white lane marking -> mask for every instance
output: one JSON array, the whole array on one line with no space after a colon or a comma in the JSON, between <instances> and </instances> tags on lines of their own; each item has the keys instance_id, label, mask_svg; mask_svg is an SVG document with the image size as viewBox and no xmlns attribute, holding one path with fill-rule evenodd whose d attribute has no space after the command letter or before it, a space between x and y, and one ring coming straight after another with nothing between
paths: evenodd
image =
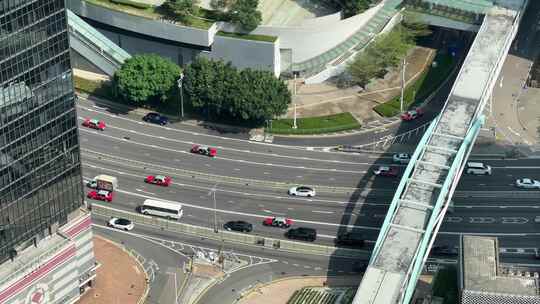
<instances>
[{"instance_id":1,"label":"white lane marking","mask_svg":"<svg viewBox=\"0 0 540 304\"><path fill-rule=\"evenodd\" d=\"M344 205L347 204L354 203L360 206L365 204L375 206L388 206L388 204L372 203L363 203L343 201L339 201L318 199L309 199L303 198L296 196L277 196L268 194L252 193L230 190L222 188L215 188L216 191L234 194L254 196L255 197L260 197L282 199L286 200L301 201L312 202L310 201L325 203L332 203ZM201 190L208 190L215 189L212 187L207 187L189 184L172 182L173 185L181 186ZM85 161L82 166L85 166L104 171L116 172L116 170L110 168L93 165ZM135 174L131 174L125 173L124 175L140 178L144 177L144 175ZM166 173L171 173L169 172L163 172ZM167 174L170 175L175 175L173 174Z\"/></svg>"},{"instance_id":2,"label":"white lane marking","mask_svg":"<svg viewBox=\"0 0 540 304\"><path fill-rule=\"evenodd\" d=\"M186 207L208 211L230 214L249 217L260 218L266 218L268 215L257 214L242 212L227 210L220 209L216 208L216 209L193 204L190 204L183 202L169 200L157 197L154 197L138 193L128 191L120 189L117 189L116 192L122 193L128 195L146 199L158 199L165 202L173 203L177 204L181 204ZM309 224L330 226L337 227L342 227L363 229L370 230L379 230L378 227L363 226L355 225L344 225L336 223L322 222L313 221L294 218L290 218L295 222ZM319 235L325 237L327 236Z\"/></svg>"},{"instance_id":3,"label":"white lane marking","mask_svg":"<svg viewBox=\"0 0 540 304\"><path fill-rule=\"evenodd\" d=\"M200 134L195 132L187 131L180 129L159 126L154 124L150 124L123 117L107 114L109 113L99 112L101 114L107 116L112 117L116 120L118 119L138 123L138 124L156 128L162 128L166 130L181 133L221 139L228 141L234 141L252 144L283 148L293 150L299 150L303 151L310 150L303 146L282 145L273 143L257 142L247 140L218 136L207 134ZM353 154L344 154L341 152L334 152L327 149L316 150L312 148L311 151L318 153L329 153L343 155L353 155L352 157L356 157ZM275 153L251 152L249 153L264 155L273 155L275 156L294 159L299 157L287 155L279 155ZM181 143L194 144L191 142L178 140L167 138L167 140ZM141 135L151 137L155 137L155 135L139 132L135 132ZM222 148L224 149L238 152L242 152L247 150L242 150L230 148ZM131 131L133 130L128 130L111 125L107 127L127 131ZM363 163L341 161L339 162L360 165ZM90 109L77 105L77 107L91 111ZM317 161L329 161L324 159L311 159ZM362 165L370 165L365 163ZM83 119L81 116L79 119Z\"/></svg>"},{"instance_id":4,"label":"white lane marking","mask_svg":"<svg viewBox=\"0 0 540 304\"><path fill-rule=\"evenodd\" d=\"M502 217L502 224L525 224L529 221L527 218L521 217Z\"/></svg>"},{"instance_id":5,"label":"white lane marking","mask_svg":"<svg viewBox=\"0 0 540 304\"><path fill-rule=\"evenodd\" d=\"M263 172L264 175L269 175L271 173L267 172Z\"/></svg>"},{"instance_id":6,"label":"white lane marking","mask_svg":"<svg viewBox=\"0 0 540 304\"><path fill-rule=\"evenodd\" d=\"M458 223L463 221L463 218L461 217L450 216L447 216L444 218L444 222L457 223Z\"/></svg>"},{"instance_id":7,"label":"white lane marking","mask_svg":"<svg viewBox=\"0 0 540 304\"><path fill-rule=\"evenodd\" d=\"M222 157L214 157L214 159L218 159L226 161L244 163L253 165L266 166L294 169L301 169L311 171L328 171L328 168L318 168L312 167L308 168L303 166L296 166L280 164L259 163L259 162L238 159L234 159ZM178 150L144 143L131 140L129 144L137 145L170 152L188 155L192 157L200 157L200 155L196 155L188 151ZM362 174L367 173L367 171L339 170L333 169L332 171L343 173ZM99 136L121 141L122 138L117 137L106 134L100 134ZM94 132L88 132L88 130L80 129L80 131L85 132L92 134Z\"/></svg>"},{"instance_id":8,"label":"white lane marking","mask_svg":"<svg viewBox=\"0 0 540 304\"><path fill-rule=\"evenodd\" d=\"M480 224L480 223L484 224L488 224L496 222L495 218L491 217L469 217L469 223Z\"/></svg>"},{"instance_id":9,"label":"white lane marking","mask_svg":"<svg viewBox=\"0 0 540 304\"><path fill-rule=\"evenodd\" d=\"M140 189L136 188L135 190L139 192L145 193L151 195L155 195L155 193L150 192Z\"/></svg>"},{"instance_id":10,"label":"white lane marking","mask_svg":"<svg viewBox=\"0 0 540 304\"><path fill-rule=\"evenodd\" d=\"M234 171L240 171L240 169L238 168L234 168Z\"/></svg>"},{"instance_id":11,"label":"white lane marking","mask_svg":"<svg viewBox=\"0 0 540 304\"><path fill-rule=\"evenodd\" d=\"M332 214L335 212L329 211L324 211L316 210L312 210L313 213L328 214Z\"/></svg>"}]
</instances>

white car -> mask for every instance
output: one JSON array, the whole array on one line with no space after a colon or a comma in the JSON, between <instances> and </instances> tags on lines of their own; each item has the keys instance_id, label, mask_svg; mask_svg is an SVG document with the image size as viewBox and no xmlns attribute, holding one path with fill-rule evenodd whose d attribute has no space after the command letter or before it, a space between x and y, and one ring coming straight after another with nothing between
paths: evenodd
<instances>
[{"instance_id":1,"label":"white car","mask_svg":"<svg viewBox=\"0 0 540 304\"><path fill-rule=\"evenodd\" d=\"M292 187L288 190L288 194L294 196L313 197L317 194L316 193L315 190L309 187L305 186L295 186L297 187Z\"/></svg>"},{"instance_id":2,"label":"white car","mask_svg":"<svg viewBox=\"0 0 540 304\"><path fill-rule=\"evenodd\" d=\"M396 163L404 164L408 164L410 160L410 155L406 153L399 153L393 155L393 162Z\"/></svg>"},{"instance_id":3,"label":"white car","mask_svg":"<svg viewBox=\"0 0 540 304\"><path fill-rule=\"evenodd\" d=\"M109 220L108 225L110 227L119 229L123 230L128 231L132 230L134 227L134 225L130 220L121 218L116 218L114 217Z\"/></svg>"},{"instance_id":4,"label":"white car","mask_svg":"<svg viewBox=\"0 0 540 304\"><path fill-rule=\"evenodd\" d=\"M534 180L527 178L522 178L524 179L520 179L516 180L516 186L520 188L533 189L540 189L540 181Z\"/></svg>"}]
</instances>

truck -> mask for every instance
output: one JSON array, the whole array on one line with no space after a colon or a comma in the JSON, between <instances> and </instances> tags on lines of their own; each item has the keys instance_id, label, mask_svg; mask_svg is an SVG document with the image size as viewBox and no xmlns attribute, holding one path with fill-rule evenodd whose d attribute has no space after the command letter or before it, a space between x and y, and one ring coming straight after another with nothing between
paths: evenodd
<instances>
[{"instance_id":1,"label":"truck","mask_svg":"<svg viewBox=\"0 0 540 304\"><path fill-rule=\"evenodd\" d=\"M114 191L118 186L118 181L116 177L107 175L98 175L88 182L87 185L88 187L100 190Z\"/></svg>"}]
</instances>

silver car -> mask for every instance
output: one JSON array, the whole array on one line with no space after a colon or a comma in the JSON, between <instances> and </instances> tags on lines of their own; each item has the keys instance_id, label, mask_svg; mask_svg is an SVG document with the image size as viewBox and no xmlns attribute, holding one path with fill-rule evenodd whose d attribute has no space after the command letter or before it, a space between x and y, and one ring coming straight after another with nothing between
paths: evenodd
<instances>
[{"instance_id":1,"label":"silver car","mask_svg":"<svg viewBox=\"0 0 540 304\"><path fill-rule=\"evenodd\" d=\"M518 188L533 189L540 189L540 181L535 180L528 178L524 178L516 180L516 185Z\"/></svg>"},{"instance_id":2,"label":"silver car","mask_svg":"<svg viewBox=\"0 0 540 304\"><path fill-rule=\"evenodd\" d=\"M128 231L132 230L134 228L134 224L130 220L121 218L116 218L114 217L109 220L108 225L110 227L123 230Z\"/></svg>"},{"instance_id":3,"label":"silver car","mask_svg":"<svg viewBox=\"0 0 540 304\"><path fill-rule=\"evenodd\" d=\"M288 194L294 196L313 197L317 194L316 193L314 189L306 186L294 186L296 187L292 187L288 190Z\"/></svg>"}]
</instances>

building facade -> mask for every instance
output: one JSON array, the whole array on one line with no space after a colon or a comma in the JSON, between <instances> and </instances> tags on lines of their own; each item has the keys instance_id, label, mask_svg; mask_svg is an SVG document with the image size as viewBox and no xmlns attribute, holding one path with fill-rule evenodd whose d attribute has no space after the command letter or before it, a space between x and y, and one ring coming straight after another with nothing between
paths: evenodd
<instances>
[{"instance_id":1,"label":"building facade","mask_svg":"<svg viewBox=\"0 0 540 304\"><path fill-rule=\"evenodd\" d=\"M84 204L76 111L71 69L65 4L64 0L1 0L0 5L0 303L17 303L32 289L35 294L42 294L43 299L55 297L56 289L65 286L49 284L55 271L63 271L71 276L78 277L77 284L92 276L96 267L92 246L89 214L83 210ZM73 224L85 222L86 228L75 234L66 232ZM56 299L47 303L63 303ZM27 303L43 303L32 300ZM74 290L79 291L79 285Z\"/></svg>"}]
</instances>

